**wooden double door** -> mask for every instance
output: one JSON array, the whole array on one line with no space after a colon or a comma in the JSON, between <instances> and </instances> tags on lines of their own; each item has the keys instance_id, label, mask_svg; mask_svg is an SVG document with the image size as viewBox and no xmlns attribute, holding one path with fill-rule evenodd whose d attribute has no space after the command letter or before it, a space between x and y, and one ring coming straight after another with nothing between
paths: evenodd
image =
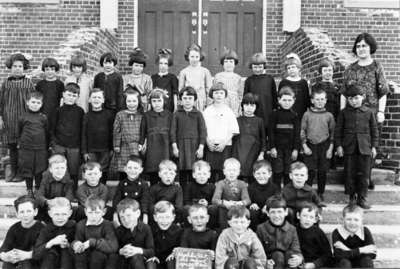
<instances>
[{"instance_id":1,"label":"wooden double door","mask_svg":"<svg viewBox=\"0 0 400 269\"><path fill-rule=\"evenodd\" d=\"M185 49L192 43L197 43L201 45L206 56L202 64L210 70L213 75L222 70L219 60L225 46L231 48L238 53L239 63L235 71L242 75L250 74L248 67L248 60L253 53L261 51L262 41L262 0L139 0L138 12L139 16L138 29L138 44L149 56L146 73L157 73L157 67L154 62L156 54L159 48L171 48L174 55L174 63L170 71L176 74L183 68L188 65L184 58Z\"/></svg>"}]
</instances>

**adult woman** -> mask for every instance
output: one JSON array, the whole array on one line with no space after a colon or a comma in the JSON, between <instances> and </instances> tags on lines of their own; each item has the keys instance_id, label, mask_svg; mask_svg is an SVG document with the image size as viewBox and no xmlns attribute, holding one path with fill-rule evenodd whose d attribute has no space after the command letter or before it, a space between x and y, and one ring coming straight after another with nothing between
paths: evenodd
<instances>
[{"instance_id":1,"label":"adult woman","mask_svg":"<svg viewBox=\"0 0 400 269\"><path fill-rule=\"evenodd\" d=\"M372 55L376 52L377 44L373 36L368 33L361 33L356 37L352 51L357 57L357 61L348 66L344 73L343 87L341 93L344 94L349 85L356 84L364 90L365 96L364 104L371 109L375 113L378 124L379 130L381 130L381 126L385 119L386 96L389 92L388 84L385 77L383 68L381 64L372 58ZM341 109L345 107L346 103L346 100L342 94L341 99ZM374 188L374 185L370 178L369 186L370 190Z\"/></svg>"}]
</instances>

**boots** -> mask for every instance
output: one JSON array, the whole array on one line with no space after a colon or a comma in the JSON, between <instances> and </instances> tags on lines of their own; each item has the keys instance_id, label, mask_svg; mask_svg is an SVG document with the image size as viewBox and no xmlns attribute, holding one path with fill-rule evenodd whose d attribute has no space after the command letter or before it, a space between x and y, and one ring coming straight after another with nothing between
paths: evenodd
<instances>
[{"instance_id":1,"label":"boots","mask_svg":"<svg viewBox=\"0 0 400 269\"><path fill-rule=\"evenodd\" d=\"M14 177L15 177L15 173L12 169L11 165L10 164L6 164L8 165L5 165L5 170L4 168L5 176L5 181L7 182L11 182Z\"/></svg>"},{"instance_id":2,"label":"boots","mask_svg":"<svg viewBox=\"0 0 400 269\"><path fill-rule=\"evenodd\" d=\"M361 208L366 209L370 209L371 207L367 202L365 198L366 197L363 197L359 195L357 199L357 206L358 204Z\"/></svg>"},{"instance_id":3,"label":"boots","mask_svg":"<svg viewBox=\"0 0 400 269\"><path fill-rule=\"evenodd\" d=\"M350 194L349 201L349 205L353 206L357 204L357 194L352 194L351 196Z\"/></svg>"}]
</instances>

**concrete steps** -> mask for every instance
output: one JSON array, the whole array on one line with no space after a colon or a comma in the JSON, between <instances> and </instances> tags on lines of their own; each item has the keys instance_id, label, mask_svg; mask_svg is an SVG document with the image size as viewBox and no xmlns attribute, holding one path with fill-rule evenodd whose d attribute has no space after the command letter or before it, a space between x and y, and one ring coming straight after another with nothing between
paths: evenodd
<instances>
[{"instance_id":1,"label":"concrete steps","mask_svg":"<svg viewBox=\"0 0 400 269\"><path fill-rule=\"evenodd\" d=\"M368 193L368 201L372 206L371 210L365 211L364 218L365 225L370 229L373 234L375 242L378 248L378 255L375 264L376 268L400 268L400 186L393 185L395 175L393 171L378 169L374 169L372 176L376 185L375 190ZM342 184L343 178L343 170L339 168L338 170L330 171L328 175L328 183L324 196L327 207L323 209L322 216L321 228L326 232L329 239L332 231L342 222L342 210L348 200L348 196L344 194L344 188ZM13 205L15 198L26 193L25 183L7 183L0 179L0 240L3 240L6 233L9 227L18 220L15 217L15 211ZM112 196L118 183L110 180L107 184Z\"/></svg>"}]
</instances>

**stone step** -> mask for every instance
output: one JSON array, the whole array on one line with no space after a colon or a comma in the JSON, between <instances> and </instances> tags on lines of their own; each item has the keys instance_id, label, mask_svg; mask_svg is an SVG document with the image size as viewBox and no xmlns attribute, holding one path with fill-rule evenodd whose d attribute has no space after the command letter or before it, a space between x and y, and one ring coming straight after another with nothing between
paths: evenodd
<instances>
[{"instance_id":1,"label":"stone step","mask_svg":"<svg viewBox=\"0 0 400 269\"><path fill-rule=\"evenodd\" d=\"M374 168L372 171L371 177L376 185L381 185L381 184L385 185L389 184L391 185L394 183L396 174L395 173L395 172L391 170L385 169ZM330 170L328 173L327 178L327 184L342 184L343 186L344 180L343 171L343 167L338 167L334 170Z\"/></svg>"},{"instance_id":2,"label":"stone step","mask_svg":"<svg viewBox=\"0 0 400 269\"><path fill-rule=\"evenodd\" d=\"M368 196L367 200L372 204L380 204L395 205L400 204L400 186L394 185L376 185L374 190L368 192ZM325 203L344 203L348 202L348 195L344 194L344 186L337 184L326 185L326 191L325 189L324 197ZM316 191L317 185L314 183L313 187Z\"/></svg>"},{"instance_id":3,"label":"stone step","mask_svg":"<svg viewBox=\"0 0 400 269\"><path fill-rule=\"evenodd\" d=\"M364 217L364 223L367 225L396 225L400 224L400 206L396 205L387 205L377 204L372 206L371 210L365 210ZM341 223L342 219L342 211L346 204L327 204L327 207L322 209L322 223L331 224L336 224Z\"/></svg>"}]
</instances>

